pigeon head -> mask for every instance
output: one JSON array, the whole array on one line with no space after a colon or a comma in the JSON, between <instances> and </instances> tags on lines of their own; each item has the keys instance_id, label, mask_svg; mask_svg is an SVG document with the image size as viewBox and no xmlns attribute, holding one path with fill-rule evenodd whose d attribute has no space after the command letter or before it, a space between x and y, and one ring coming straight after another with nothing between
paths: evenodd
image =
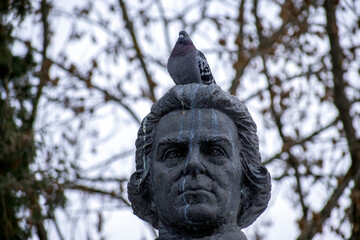
<instances>
[{"instance_id":1,"label":"pigeon head","mask_svg":"<svg viewBox=\"0 0 360 240\"><path fill-rule=\"evenodd\" d=\"M189 34L185 31L183 30L179 32L179 37L177 41L177 43L187 45L193 45L192 40L191 41Z\"/></svg>"}]
</instances>

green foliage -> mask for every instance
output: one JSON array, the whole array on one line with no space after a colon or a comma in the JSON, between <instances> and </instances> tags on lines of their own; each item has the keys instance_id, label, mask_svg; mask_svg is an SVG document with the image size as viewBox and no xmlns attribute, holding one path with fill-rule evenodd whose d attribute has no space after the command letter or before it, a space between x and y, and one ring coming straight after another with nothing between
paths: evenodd
<instances>
[{"instance_id":1,"label":"green foliage","mask_svg":"<svg viewBox=\"0 0 360 240\"><path fill-rule=\"evenodd\" d=\"M3 0L1 1L0 2L0 14L5 15L10 14L14 14L16 17L20 18L21 22L24 19L31 9L31 1L29 0Z\"/></svg>"},{"instance_id":2,"label":"green foliage","mask_svg":"<svg viewBox=\"0 0 360 240\"><path fill-rule=\"evenodd\" d=\"M17 214L21 209L25 199L16 195L19 190L20 183L28 171L29 161L33 161L34 149L32 140L30 139L24 134L19 133L13 119L13 109L11 109L6 101L0 99L0 182L0 225L1 223L0 239L25 239L29 237L30 231L28 228L22 229L20 226L20 220L17 216Z\"/></svg>"},{"instance_id":3,"label":"green foliage","mask_svg":"<svg viewBox=\"0 0 360 240\"><path fill-rule=\"evenodd\" d=\"M34 163L37 149L34 137L34 115L37 109L38 96L34 93L29 77L33 75L36 65L30 45L25 55L14 55L12 47L13 39L12 35L13 27L10 22L6 24L7 15L17 18L20 23L25 19L31 8L30 1L1 1L0 8L2 19L0 26L0 239L8 240L17 239L29 239L35 227L41 239L46 239L46 233L43 227L44 218L52 218L52 213L56 206L64 206L65 200L62 188L56 188L56 180L42 174L36 178L36 172L30 169L30 164ZM43 210L39 204L39 198L44 198L47 203L48 212L44 214Z\"/></svg>"}]
</instances>

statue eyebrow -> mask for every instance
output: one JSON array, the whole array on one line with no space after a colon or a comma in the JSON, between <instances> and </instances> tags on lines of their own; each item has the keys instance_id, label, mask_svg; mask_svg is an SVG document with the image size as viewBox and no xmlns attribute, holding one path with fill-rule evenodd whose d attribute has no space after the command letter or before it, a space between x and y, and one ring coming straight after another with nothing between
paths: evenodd
<instances>
[{"instance_id":1,"label":"statue eyebrow","mask_svg":"<svg viewBox=\"0 0 360 240\"><path fill-rule=\"evenodd\" d=\"M159 140L155 147L155 151L156 155L157 155L167 148L167 146L171 146L171 145L175 147L186 147L184 146L188 145L189 141L186 141L186 139L181 139L181 141L179 141L179 138L167 138L169 137Z\"/></svg>"},{"instance_id":2,"label":"statue eyebrow","mask_svg":"<svg viewBox=\"0 0 360 240\"><path fill-rule=\"evenodd\" d=\"M232 145L232 142L227 136L223 135L213 135L209 136L204 136L200 137L200 142L203 143L210 143L225 142L228 144ZM160 139L158 143L156 144L159 146L173 144L187 144L191 141L190 140L189 138L183 138L179 139L178 137L171 138L169 137L165 137L167 138Z\"/></svg>"},{"instance_id":3,"label":"statue eyebrow","mask_svg":"<svg viewBox=\"0 0 360 240\"><path fill-rule=\"evenodd\" d=\"M232 145L232 144L231 140L226 136L220 135L219 136L215 136L207 137L200 142L205 143L209 143L226 142L228 144Z\"/></svg>"},{"instance_id":4,"label":"statue eyebrow","mask_svg":"<svg viewBox=\"0 0 360 240\"><path fill-rule=\"evenodd\" d=\"M177 137L172 138L166 137L167 138L160 139L157 145L162 146L160 145L176 144L186 144L190 142L189 139L183 138L179 140L179 138Z\"/></svg>"}]
</instances>

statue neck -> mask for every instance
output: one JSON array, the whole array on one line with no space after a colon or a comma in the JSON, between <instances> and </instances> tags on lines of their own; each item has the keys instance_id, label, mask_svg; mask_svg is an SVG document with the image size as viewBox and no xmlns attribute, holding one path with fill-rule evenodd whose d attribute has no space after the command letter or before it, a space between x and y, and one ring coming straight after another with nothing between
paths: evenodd
<instances>
[{"instance_id":1,"label":"statue neck","mask_svg":"<svg viewBox=\"0 0 360 240\"><path fill-rule=\"evenodd\" d=\"M163 229L159 231L159 237L155 240L247 240L247 238L243 232L242 232L238 226L230 226L223 228L221 231L215 232L211 235L200 237L192 237L188 235L182 235L178 233L170 233L167 231L162 231Z\"/></svg>"}]
</instances>

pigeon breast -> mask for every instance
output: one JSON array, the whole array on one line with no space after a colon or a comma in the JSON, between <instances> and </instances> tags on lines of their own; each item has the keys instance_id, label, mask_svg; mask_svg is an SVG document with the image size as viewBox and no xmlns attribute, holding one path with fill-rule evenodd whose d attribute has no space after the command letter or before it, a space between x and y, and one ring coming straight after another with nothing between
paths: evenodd
<instances>
[{"instance_id":1,"label":"pigeon breast","mask_svg":"<svg viewBox=\"0 0 360 240\"><path fill-rule=\"evenodd\" d=\"M191 83L201 83L201 78L197 60L197 50L198 49L194 48L185 54L181 54L181 52L173 52L171 56L168 61L167 66L169 73L172 78L177 85L183 85Z\"/></svg>"}]
</instances>

